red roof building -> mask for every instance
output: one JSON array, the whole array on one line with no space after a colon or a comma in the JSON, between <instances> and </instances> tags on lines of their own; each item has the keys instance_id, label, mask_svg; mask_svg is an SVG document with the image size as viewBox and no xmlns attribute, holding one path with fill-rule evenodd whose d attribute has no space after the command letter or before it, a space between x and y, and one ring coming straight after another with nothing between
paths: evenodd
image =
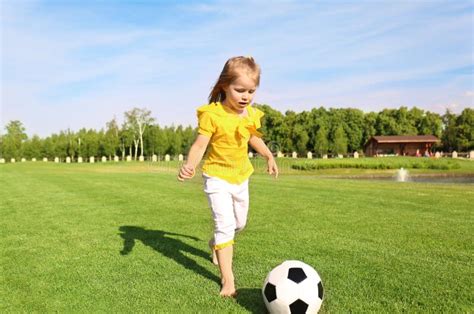
<instances>
[{"instance_id":1,"label":"red roof building","mask_svg":"<svg viewBox=\"0 0 474 314\"><path fill-rule=\"evenodd\" d=\"M365 144L365 155L368 156L392 155L407 156L431 156L431 150L432 146L440 141L436 136L430 135L418 135L416 136L374 136Z\"/></svg>"}]
</instances>

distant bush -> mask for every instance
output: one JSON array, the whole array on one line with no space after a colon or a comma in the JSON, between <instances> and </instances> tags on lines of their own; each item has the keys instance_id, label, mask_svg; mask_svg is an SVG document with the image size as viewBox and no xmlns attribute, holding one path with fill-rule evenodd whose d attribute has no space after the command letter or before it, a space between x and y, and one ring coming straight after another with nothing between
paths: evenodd
<instances>
[{"instance_id":1,"label":"distant bush","mask_svg":"<svg viewBox=\"0 0 474 314\"><path fill-rule=\"evenodd\" d=\"M348 160L330 160L308 161L300 162L290 165L292 169L308 171L313 170L327 169L348 168L371 169L398 169L402 168L409 169L436 169L443 170L458 169L462 166L457 162L452 160L419 159L419 158L411 160L409 159L400 159L402 160L377 158L378 159L360 159L356 160L352 159Z\"/></svg>"}]
</instances>

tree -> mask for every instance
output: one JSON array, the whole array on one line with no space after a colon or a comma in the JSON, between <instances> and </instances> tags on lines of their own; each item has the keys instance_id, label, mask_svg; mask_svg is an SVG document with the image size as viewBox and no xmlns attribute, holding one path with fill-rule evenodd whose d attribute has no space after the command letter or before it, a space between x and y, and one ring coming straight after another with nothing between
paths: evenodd
<instances>
[{"instance_id":1,"label":"tree","mask_svg":"<svg viewBox=\"0 0 474 314\"><path fill-rule=\"evenodd\" d=\"M54 157L59 157L62 161L67 155L69 141L67 135L64 131L62 131L58 134L53 134L51 137L52 142L53 146L53 151Z\"/></svg>"},{"instance_id":2,"label":"tree","mask_svg":"<svg viewBox=\"0 0 474 314\"><path fill-rule=\"evenodd\" d=\"M87 137L87 130L84 128L83 128L79 130L76 135L75 138L77 145L77 156L80 157L86 157L85 152L85 140Z\"/></svg>"},{"instance_id":3,"label":"tree","mask_svg":"<svg viewBox=\"0 0 474 314\"><path fill-rule=\"evenodd\" d=\"M53 144L51 138L52 137L46 137L42 142L41 155L49 159L54 158L54 151Z\"/></svg>"},{"instance_id":4,"label":"tree","mask_svg":"<svg viewBox=\"0 0 474 314\"><path fill-rule=\"evenodd\" d=\"M395 116L394 111L393 109L384 109L383 111L378 114L375 123L376 134L379 135L399 135L401 134L401 130L397 121L394 116Z\"/></svg>"},{"instance_id":5,"label":"tree","mask_svg":"<svg viewBox=\"0 0 474 314\"><path fill-rule=\"evenodd\" d=\"M418 134L423 135L433 135L439 138L441 137L442 133L442 120L441 116L435 113L427 112L425 113L424 113L420 120L418 124Z\"/></svg>"},{"instance_id":6,"label":"tree","mask_svg":"<svg viewBox=\"0 0 474 314\"><path fill-rule=\"evenodd\" d=\"M4 158L4 134L3 136L0 132L0 158Z\"/></svg>"},{"instance_id":7,"label":"tree","mask_svg":"<svg viewBox=\"0 0 474 314\"><path fill-rule=\"evenodd\" d=\"M25 129L20 121L14 120L9 122L6 126L6 134L2 138L2 144L3 154L4 158L8 159L13 158L18 159L22 157L22 146L23 142L28 138L25 132Z\"/></svg>"},{"instance_id":8,"label":"tree","mask_svg":"<svg viewBox=\"0 0 474 314\"><path fill-rule=\"evenodd\" d=\"M301 124L296 124L293 129L292 136L292 141L294 149L298 152L299 155L304 155L307 151L307 144L309 140L309 136L308 136L307 132Z\"/></svg>"},{"instance_id":9,"label":"tree","mask_svg":"<svg viewBox=\"0 0 474 314\"><path fill-rule=\"evenodd\" d=\"M474 110L466 107L456 119L456 132L458 143L458 150L463 151L468 151L474 149Z\"/></svg>"},{"instance_id":10,"label":"tree","mask_svg":"<svg viewBox=\"0 0 474 314\"><path fill-rule=\"evenodd\" d=\"M375 124L377 120L377 113L371 112L368 113L364 115L363 130L363 135L361 143L362 143L362 146L366 144L370 138L376 135L377 133L376 134Z\"/></svg>"},{"instance_id":11,"label":"tree","mask_svg":"<svg viewBox=\"0 0 474 314\"><path fill-rule=\"evenodd\" d=\"M346 154L348 145L347 142L347 138L343 128L341 124L335 130L335 132L333 138L333 147L332 152L336 154Z\"/></svg>"},{"instance_id":12,"label":"tree","mask_svg":"<svg viewBox=\"0 0 474 314\"><path fill-rule=\"evenodd\" d=\"M326 154L328 149L327 145L319 146L321 145L323 138L318 137L318 131L321 135L323 134L319 132L322 128L326 137L325 141L326 145L328 142L327 136L327 132L328 128L327 127L329 123L329 117L328 113L325 108L321 107L319 108L314 108L309 112L308 123L308 128L309 126L308 132L309 140L308 145L309 149L314 151L318 154ZM317 153L321 148L323 152Z\"/></svg>"},{"instance_id":13,"label":"tree","mask_svg":"<svg viewBox=\"0 0 474 314\"><path fill-rule=\"evenodd\" d=\"M119 131L119 150L121 151L122 157L122 161L123 159L124 161L127 148L129 149L129 156L132 156L132 151L133 141L134 135L133 130L129 129L127 122L124 122L120 130Z\"/></svg>"},{"instance_id":14,"label":"tree","mask_svg":"<svg viewBox=\"0 0 474 314\"><path fill-rule=\"evenodd\" d=\"M24 157L29 159L36 158L40 158L41 156L42 141L38 135L34 135L31 139L26 140L24 143L24 147L23 151L24 153Z\"/></svg>"},{"instance_id":15,"label":"tree","mask_svg":"<svg viewBox=\"0 0 474 314\"><path fill-rule=\"evenodd\" d=\"M348 142L348 148L351 153L359 149L364 145L363 138L364 118L364 114L361 110L357 109L348 108L343 110L343 119L344 123L343 125L345 134L346 134Z\"/></svg>"},{"instance_id":16,"label":"tree","mask_svg":"<svg viewBox=\"0 0 474 314\"><path fill-rule=\"evenodd\" d=\"M157 124L156 129L154 136L155 150L158 155L158 156L162 156L166 154L170 145L169 142L168 133L165 128L160 128Z\"/></svg>"},{"instance_id":17,"label":"tree","mask_svg":"<svg viewBox=\"0 0 474 314\"><path fill-rule=\"evenodd\" d=\"M321 157L326 154L327 154L329 147L328 137L328 133L326 128L324 125L320 126L316 134L315 142L314 146L314 150L317 155Z\"/></svg>"},{"instance_id":18,"label":"tree","mask_svg":"<svg viewBox=\"0 0 474 314\"><path fill-rule=\"evenodd\" d=\"M171 155L175 155L181 153L182 141L182 136L181 131L182 127L180 125L177 129L173 126L164 129L167 135L169 145L167 149L167 153Z\"/></svg>"},{"instance_id":19,"label":"tree","mask_svg":"<svg viewBox=\"0 0 474 314\"><path fill-rule=\"evenodd\" d=\"M398 126L398 131L396 135L417 135L418 132L416 126L416 121L410 113L407 108L403 106L398 109L392 111L392 113Z\"/></svg>"},{"instance_id":20,"label":"tree","mask_svg":"<svg viewBox=\"0 0 474 314\"><path fill-rule=\"evenodd\" d=\"M278 151L289 151L289 141L290 129L286 121L286 117L280 112L276 110L265 104L260 105L254 105L259 109L265 113L262 119L262 126L260 130L264 137L263 138L268 145L271 151L275 153Z\"/></svg>"},{"instance_id":21,"label":"tree","mask_svg":"<svg viewBox=\"0 0 474 314\"><path fill-rule=\"evenodd\" d=\"M132 156L132 151L133 147L135 148L134 159L135 161L137 158L138 153L139 135L138 127L136 124L136 119L130 114L125 113L126 118L125 122L124 127L126 131L124 134L126 135L126 139L128 142L129 151L129 155Z\"/></svg>"},{"instance_id":22,"label":"tree","mask_svg":"<svg viewBox=\"0 0 474 314\"><path fill-rule=\"evenodd\" d=\"M99 153L99 136L98 132L92 129L88 129L82 141L83 152L87 158L92 157L98 157Z\"/></svg>"},{"instance_id":23,"label":"tree","mask_svg":"<svg viewBox=\"0 0 474 314\"><path fill-rule=\"evenodd\" d=\"M114 156L116 155L116 152L119 146L120 139L119 138L119 128L117 124L116 119L115 118L110 121L106 123L106 130L104 136L104 151L105 155L109 156L109 160Z\"/></svg>"},{"instance_id":24,"label":"tree","mask_svg":"<svg viewBox=\"0 0 474 314\"><path fill-rule=\"evenodd\" d=\"M186 154L189 150L195 139L197 135L197 130L193 128L190 125L183 130L182 137L182 150L183 154Z\"/></svg>"},{"instance_id":25,"label":"tree","mask_svg":"<svg viewBox=\"0 0 474 314\"><path fill-rule=\"evenodd\" d=\"M66 155L70 157L73 161L75 159L76 155L78 155L79 144L78 135L76 134L68 128L66 131L67 147Z\"/></svg>"},{"instance_id":26,"label":"tree","mask_svg":"<svg viewBox=\"0 0 474 314\"><path fill-rule=\"evenodd\" d=\"M452 151L457 149L456 126L456 118L455 114L451 113L449 109L448 108L442 118L443 128L442 138L443 148L449 152L453 152Z\"/></svg>"},{"instance_id":27,"label":"tree","mask_svg":"<svg viewBox=\"0 0 474 314\"><path fill-rule=\"evenodd\" d=\"M150 125L155 120L151 116L151 111L144 108L140 109L141 108L133 108L133 109L125 113L125 117L128 124L130 128L134 130L135 135L138 137L140 145L141 150L140 152L140 156L143 156L144 151L143 146L143 135L148 125ZM136 158L136 151L135 153L135 160ZM137 146L136 142L134 141L136 146Z\"/></svg>"},{"instance_id":28,"label":"tree","mask_svg":"<svg viewBox=\"0 0 474 314\"><path fill-rule=\"evenodd\" d=\"M282 150L288 152L292 152L297 150L296 143L294 142L293 131L296 123L296 119L297 115L294 111L289 110L285 112L284 123L281 127L280 131L281 135L281 142Z\"/></svg>"}]
</instances>

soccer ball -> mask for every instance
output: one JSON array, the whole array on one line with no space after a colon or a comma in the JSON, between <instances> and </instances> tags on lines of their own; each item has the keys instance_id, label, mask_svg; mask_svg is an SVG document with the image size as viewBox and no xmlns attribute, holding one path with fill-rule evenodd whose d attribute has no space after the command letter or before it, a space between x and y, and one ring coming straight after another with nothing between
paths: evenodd
<instances>
[{"instance_id":1,"label":"soccer ball","mask_svg":"<svg viewBox=\"0 0 474 314\"><path fill-rule=\"evenodd\" d=\"M314 268L300 261L290 260L285 262L272 269L265 280L262 290L264 301L267 308L270 313L317 313L321 306L323 299L323 288L320 276Z\"/></svg>"}]
</instances>

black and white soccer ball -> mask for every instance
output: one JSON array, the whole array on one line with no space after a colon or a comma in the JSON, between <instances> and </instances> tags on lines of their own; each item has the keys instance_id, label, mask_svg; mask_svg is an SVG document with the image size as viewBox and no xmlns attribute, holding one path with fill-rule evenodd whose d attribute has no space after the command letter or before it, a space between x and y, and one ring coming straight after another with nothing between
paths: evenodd
<instances>
[{"instance_id":1,"label":"black and white soccer ball","mask_svg":"<svg viewBox=\"0 0 474 314\"><path fill-rule=\"evenodd\" d=\"M319 275L314 268L300 261L290 260L282 263L270 271L263 285L262 292L265 304L270 313L317 313L321 306L323 299L323 287L321 279Z\"/></svg>"}]
</instances>

